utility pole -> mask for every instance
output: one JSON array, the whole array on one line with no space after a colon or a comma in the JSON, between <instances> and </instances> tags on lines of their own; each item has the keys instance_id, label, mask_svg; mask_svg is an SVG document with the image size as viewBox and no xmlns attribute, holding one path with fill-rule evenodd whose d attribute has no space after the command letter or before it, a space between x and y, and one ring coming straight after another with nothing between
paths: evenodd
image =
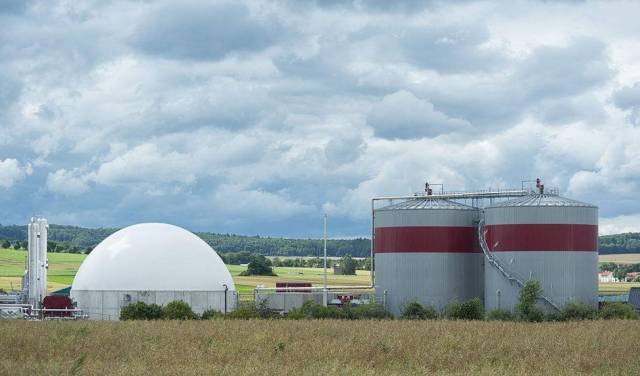
<instances>
[{"instance_id":1,"label":"utility pole","mask_svg":"<svg viewBox=\"0 0 640 376\"><path fill-rule=\"evenodd\" d=\"M323 305L326 307L328 304L328 298L327 275L327 214L325 213L323 217L324 237L324 278L323 301Z\"/></svg>"}]
</instances>

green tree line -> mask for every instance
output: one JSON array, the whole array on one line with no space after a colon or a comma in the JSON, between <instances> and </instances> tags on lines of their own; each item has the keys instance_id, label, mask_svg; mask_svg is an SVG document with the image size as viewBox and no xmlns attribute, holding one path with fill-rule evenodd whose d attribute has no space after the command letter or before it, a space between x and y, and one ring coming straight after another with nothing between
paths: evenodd
<instances>
[{"instance_id":1,"label":"green tree line","mask_svg":"<svg viewBox=\"0 0 640 376\"><path fill-rule=\"evenodd\" d=\"M205 232L195 233L216 250L223 253L231 253L248 252L252 254L261 254L269 256L321 256L323 252L323 243L321 239L294 239L236 235L232 234L220 234ZM94 229L71 226L66 226L51 224L49 231L49 240L58 247L60 252L79 251L83 252L94 247L101 241L119 229L111 228L102 228ZM600 236L600 254L633 253L640 253L640 233L627 233L623 234ZM341 257L348 254L354 257L367 257L370 253L370 240L365 238L345 239L329 240L327 246L327 255ZM27 227L15 225L0 225L0 241L8 240L12 245L16 242L21 243L27 241Z\"/></svg>"}]
</instances>

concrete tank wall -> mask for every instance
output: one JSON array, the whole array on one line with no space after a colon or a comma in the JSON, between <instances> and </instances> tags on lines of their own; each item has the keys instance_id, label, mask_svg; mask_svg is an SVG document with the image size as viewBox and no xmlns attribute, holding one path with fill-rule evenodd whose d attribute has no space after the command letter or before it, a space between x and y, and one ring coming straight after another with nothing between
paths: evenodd
<instances>
[{"instance_id":1,"label":"concrete tank wall","mask_svg":"<svg viewBox=\"0 0 640 376\"><path fill-rule=\"evenodd\" d=\"M77 308L82 309L84 314L88 315L89 319L98 320L119 320L121 307L122 308L129 304L140 301L149 304L155 304L163 306L173 301L180 300L189 304L195 313L200 314L206 310L211 309L219 311L224 311L225 299L225 291L115 291L93 290L71 290L71 298L77 303ZM227 291L227 311L231 311L235 309L237 299L235 291Z\"/></svg>"},{"instance_id":2,"label":"concrete tank wall","mask_svg":"<svg viewBox=\"0 0 640 376\"><path fill-rule=\"evenodd\" d=\"M396 315L400 314L406 304L414 300L442 311L453 299L465 300L475 297L483 298L483 256L477 245L475 222L478 218L478 209L444 200L415 199L406 204L386 207L374 211L374 239L376 296L386 296L386 307Z\"/></svg>"},{"instance_id":3,"label":"concrete tank wall","mask_svg":"<svg viewBox=\"0 0 640 376\"><path fill-rule=\"evenodd\" d=\"M494 255L508 271L523 281L534 279L540 282L546 296L556 304L561 306L570 301L578 301L597 306L598 283L597 278L598 256L598 211L596 207L557 197L550 198L555 205L546 205L545 196L541 195L539 200L524 199L485 209L485 223L487 244ZM499 308L513 311L518 302L520 290L517 285L508 281L487 262L485 273L485 306L487 310Z\"/></svg>"}]
</instances>

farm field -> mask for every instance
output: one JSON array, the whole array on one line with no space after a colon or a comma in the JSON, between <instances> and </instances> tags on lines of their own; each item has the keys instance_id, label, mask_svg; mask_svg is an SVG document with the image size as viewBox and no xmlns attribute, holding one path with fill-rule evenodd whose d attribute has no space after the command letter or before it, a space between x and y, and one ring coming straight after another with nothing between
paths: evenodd
<instances>
[{"instance_id":1,"label":"farm field","mask_svg":"<svg viewBox=\"0 0 640 376\"><path fill-rule=\"evenodd\" d=\"M611 262L623 264L640 263L640 253L632 253L630 254L617 254L603 255L599 255L599 262Z\"/></svg>"},{"instance_id":2,"label":"farm field","mask_svg":"<svg viewBox=\"0 0 640 376\"><path fill-rule=\"evenodd\" d=\"M244 277L238 275L247 268L239 265L227 265L240 293L251 293L259 284L268 287L275 287L276 282L310 282L314 284L323 284L322 268L301 268L283 267L273 268L278 277L262 276L254 276ZM49 253L49 263L48 286L50 291L71 285L75 274L86 256L81 254ZM21 251L5 249L0 249L0 289L8 290L12 288L19 288L24 270L26 251ZM358 271L358 276L347 276L333 275L332 269L328 269L328 283L334 286L338 285L342 286L365 285L370 283L370 273L366 271Z\"/></svg>"},{"instance_id":3,"label":"farm field","mask_svg":"<svg viewBox=\"0 0 640 376\"><path fill-rule=\"evenodd\" d=\"M598 321L538 324L505 322L431 321L348 321L213 320L215 321L51 322L0 321L0 345L3 349L3 360L0 364L0 374L25 375L44 374L129 375L133 374L228 375L316 375L320 374L381 375L431 374L442 375L564 375L583 374L606 375L640 375L640 321Z\"/></svg>"},{"instance_id":4,"label":"farm field","mask_svg":"<svg viewBox=\"0 0 640 376\"><path fill-rule=\"evenodd\" d=\"M599 288L599 293L602 294L610 295L623 294L628 293L631 287L640 287L640 282L619 282L617 283L600 283Z\"/></svg>"}]
</instances>

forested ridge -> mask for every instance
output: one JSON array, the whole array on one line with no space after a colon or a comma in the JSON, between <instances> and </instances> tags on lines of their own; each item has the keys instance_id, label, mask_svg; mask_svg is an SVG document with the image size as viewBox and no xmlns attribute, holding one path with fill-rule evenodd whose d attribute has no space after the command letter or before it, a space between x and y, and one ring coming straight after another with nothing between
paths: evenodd
<instances>
[{"instance_id":1,"label":"forested ridge","mask_svg":"<svg viewBox=\"0 0 640 376\"><path fill-rule=\"evenodd\" d=\"M215 249L224 253L245 251L273 256L321 256L323 251L323 243L321 239L294 239L236 235L232 234L220 234L205 232L195 233ZM49 240L64 248L82 251L92 248L109 235L118 230L114 228L101 228L95 229L72 226L64 226L52 224L49 231ZM600 244L600 254L631 253L640 253L640 233L627 233L621 234L601 236L599 240ZM329 256L341 256L349 254L355 257L367 257L370 252L370 240L363 238L351 239L329 240L327 246L327 252ZM27 240L27 227L15 225L0 225L0 240L17 241L22 242Z\"/></svg>"},{"instance_id":2,"label":"forested ridge","mask_svg":"<svg viewBox=\"0 0 640 376\"><path fill-rule=\"evenodd\" d=\"M323 239L298 239L276 238L256 236L246 236L230 234L219 234L204 232L195 233L216 250L225 253L245 251L273 256L321 256L323 252ZM63 247L70 250L83 251L94 247L101 241L119 229L111 228L104 228L94 229L71 226L65 226L50 224L48 240L54 243L59 247ZM329 256L341 256L349 254L355 257L364 257L370 254L370 239L351 239L327 240L327 252ZM0 225L0 240L16 241L23 242L27 240L27 226L9 225Z\"/></svg>"}]
</instances>

